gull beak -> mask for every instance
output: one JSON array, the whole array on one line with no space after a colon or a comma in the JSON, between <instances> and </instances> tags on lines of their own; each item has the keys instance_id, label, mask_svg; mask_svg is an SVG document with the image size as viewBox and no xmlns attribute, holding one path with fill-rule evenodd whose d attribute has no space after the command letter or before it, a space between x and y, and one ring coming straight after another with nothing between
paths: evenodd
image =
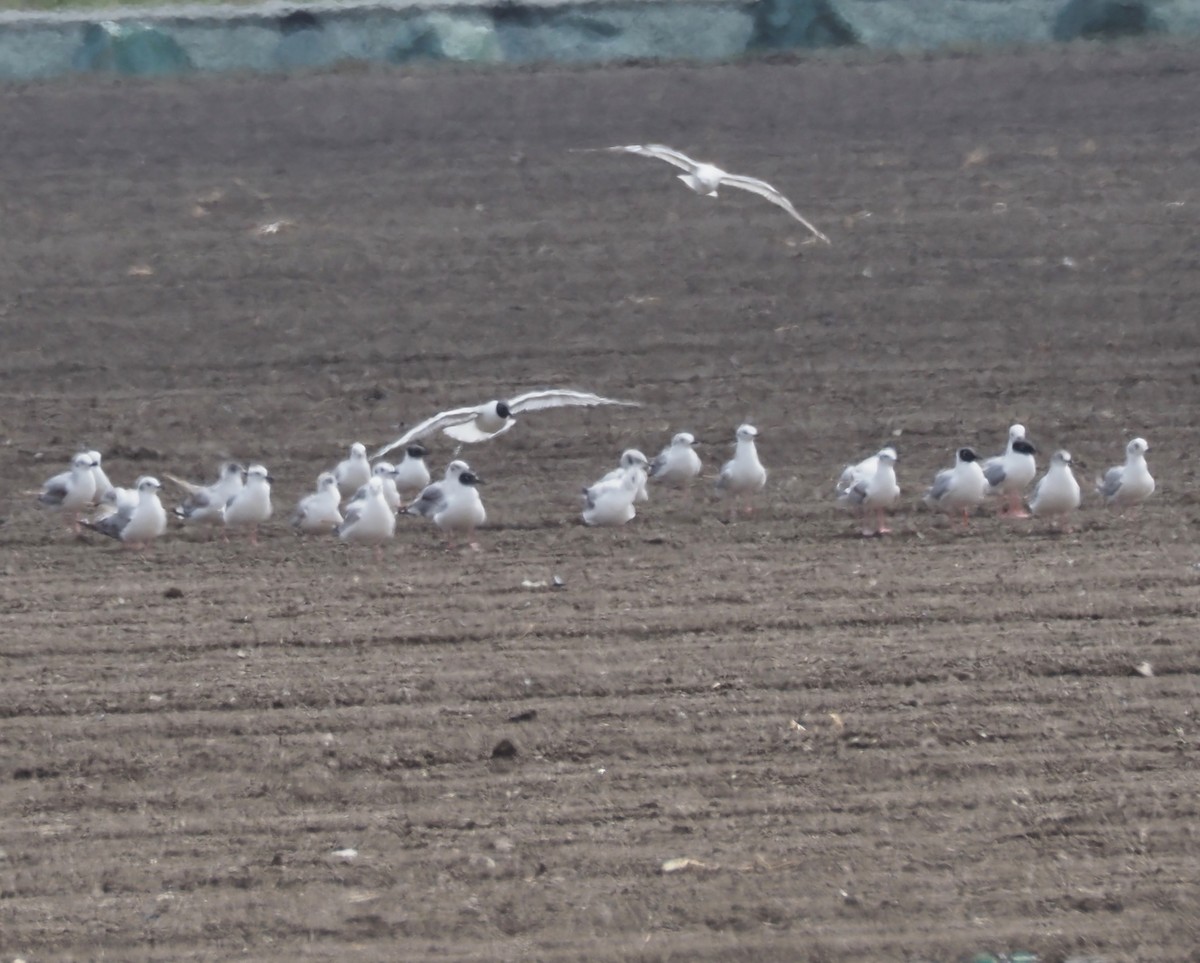
<instances>
[{"instance_id":1,"label":"gull beak","mask_svg":"<svg viewBox=\"0 0 1200 963\"><path fill-rule=\"evenodd\" d=\"M269 483L273 484L274 482L274 478L270 475L266 475L265 480Z\"/></svg>"}]
</instances>

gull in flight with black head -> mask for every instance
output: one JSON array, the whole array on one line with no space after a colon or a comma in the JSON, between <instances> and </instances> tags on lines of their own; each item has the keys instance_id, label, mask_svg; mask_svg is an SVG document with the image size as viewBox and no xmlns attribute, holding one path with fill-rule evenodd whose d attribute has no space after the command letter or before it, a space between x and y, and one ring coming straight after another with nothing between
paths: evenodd
<instances>
[{"instance_id":1,"label":"gull in flight with black head","mask_svg":"<svg viewBox=\"0 0 1200 963\"><path fill-rule=\"evenodd\" d=\"M719 187L726 186L741 189L760 196L784 210L805 227L817 238L827 244L831 243L829 238L799 213L788 198L770 184L760 179L730 173L712 164L696 161L679 151L661 144L616 146L605 148L583 149L583 152L595 151L622 152L662 160L684 171L679 177L690 189L699 194L717 198Z\"/></svg>"},{"instance_id":2,"label":"gull in flight with black head","mask_svg":"<svg viewBox=\"0 0 1200 963\"><path fill-rule=\"evenodd\" d=\"M398 438L374 453L371 458L378 459L395 449L426 438L440 431L462 443L476 443L490 440L512 427L518 414L529 411L571 406L593 407L604 405L639 407L639 403L608 398L592 393L569 389L538 389L504 400L492 400L480 405L452 409L441 412L419 423Z\"/></svg>"}]
</instances>

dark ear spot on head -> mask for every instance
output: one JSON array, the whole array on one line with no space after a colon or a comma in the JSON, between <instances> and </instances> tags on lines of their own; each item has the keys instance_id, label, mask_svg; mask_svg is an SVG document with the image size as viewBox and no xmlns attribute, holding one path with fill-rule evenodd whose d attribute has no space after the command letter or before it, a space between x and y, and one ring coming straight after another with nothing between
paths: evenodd
<instances>
[{"instance_id":1,"label":"dark ear spot on head","mask_svg":"<svg viewBox=\"0 0 1200 963\"><path fill-rule=\"evenodd\" d=\"M428 453L424 447L420 445L411 445L406 449L406 453L411 457L417 459L424 458Z\"/></svg>"},{"instance_id":2,"label":"dark ear spot on head","mask_svg":"<svg viewBox=\"0 0 1200 963\"><path fill-rule=\"evenodd\" d=\"M959 455L960 459L966 462L969 462L977 460L977 455L970 447L965 447L959 450Z\"/></svg>"},{"instance_id":3,"label":"dark ear spot on head","mask_svg":"<svg viewBox=\"0 0 1200 963\"><path fill-rule=\"evenodd\" d=\"M1035 455L1037 451L1036 447L1030 442L1023 440L1018 440L1013 443L1013 450L1022 454L1031 455Z\"/></svg>"},{"instance_id":4,"label":"dark ear spot on head","mask_svg":"<svg viewBox=\"0 0 1200 963\"><path fill-rule=\"evenodd\" d=\"M464 485L474 485L478 484L478 478L471 472L463 472L459 477L459 482Z\"/></svg>"},{"instance_id":5,"label":"dark ear spot on head","mask_svg":"<svg viewBox=\"0 0 1200 963\"><path fill-rule=\"evenodd\" d=\"M496 405L496 413L502 418L506 419L511 417L511 410L505 401L499 401Z\"/></svg>"}]
</instances>

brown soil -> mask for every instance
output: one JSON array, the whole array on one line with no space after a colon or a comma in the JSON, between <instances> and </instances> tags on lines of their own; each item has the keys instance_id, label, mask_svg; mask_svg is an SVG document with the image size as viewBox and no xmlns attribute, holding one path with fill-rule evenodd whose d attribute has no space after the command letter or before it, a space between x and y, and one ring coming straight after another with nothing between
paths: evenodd
<instances>
[{"instance_id":1,"label":"brown soil","mask_svg":"<svg viewBox=\"0 0 1200 963\"><path fill-rule=\"evenodd\" d=\"M1120 45L909 60L894 57L594 70L376 72L134 83L53 83L0 91L0 322L3 332L0 473L10 494L36 486L82 444L100 449L119 483L145 472L208 476L225 454L266 463L276 477L277 517L257 548L173 533L143 557L95 536L83 544L21 494L2 504L0 953L29 959L952 960L982 951L1145 961L1195 960L1200 899L1196 452L1200 49ZM286 510L355 439L375 444L438 409L548 383L639 398L642 410L534 412L498 442L468 449L494 521L477 553L447 552L433 529L406 519L381 568L366 550L289 533ZM1086 503L1072 535L981 516L964 536L915 507L921 488L960 443L1000 450L1010 421L1023 420L1044 453L1069 445L1088 479L1144 433L1161 490L1135 519ZM727 525L707 496L686 504L661 492L621 531L580 527L575 493L633 444L653 453L677 429L702 437L710 472L745 418L756 422L772 480L756 514ZM816 246L783 213L748 195L698 199L657 162L567 149L657 139L776 182L835 242ZM899 445L905 502L891 539L863 541L828 497L842 465L890 440ZM522 588L560 575L565 589Z\"/></svg>"}]
</instances>

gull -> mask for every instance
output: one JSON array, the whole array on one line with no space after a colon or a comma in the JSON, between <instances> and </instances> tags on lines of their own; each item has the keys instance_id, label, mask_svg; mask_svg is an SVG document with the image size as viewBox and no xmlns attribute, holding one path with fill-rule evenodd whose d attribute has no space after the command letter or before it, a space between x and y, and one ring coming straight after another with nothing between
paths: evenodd
<instances>
[{"instance_id":1,"label":"gull","mask_svg":"<svg viewBox=\"0 0 1200 963\"><path fill-rule=\"evenodd\" d=\"M92 504L95 496L96 482L93 472L94 463L89 453L82 452L73 456L69 470L56 475L44 482L38 498L40 505L67 513L72 530L78 534L80 530L80 513Z\"/></svg>"},{"instance_id":2,"label":"gull","mask_svg":"<svg viewBox=\"0 0 1200 963\"><path fill-rule=\"evenodd\" d=\"M137 500L135 504L124 503L115 512L92 521L83 521L85 526L107 536L121 541L124 547L144 549L167 530L167 514L159 498L160 482L152 476L142 476L136 482Z\"/></svg>"},{"instance_id":3,"label":"gull","mask_svg":"<svg viewBox=\"0 0 1200 963\"><path fill-rule=\"evenodd\" d=\"M425 459L428 453L424 447L418 444L410 444L405 449L405 456L395 468L392 480L398 492L404 495L412 494L414 496L430 484L431 476Z\"/></svg>"},{"instance_id":4,"label":"gull","mask_svg":"<svg viewBox=\"0 0 1200 963\"><path fill-rule=\"evenodd\" d=\"M323 472L318 476L316 491L303 497L298 503L290 521L297 530L307 533L332 533L343 521L343 516L339 509L340 497L336 479L332 472Z\"/></svg>"},{"instance_id":5,"label":"gull","mask_svg":"<svg viewBox=\"0 0 1200 963\"><path fill-rule=\"evenodd\" d=\"M477 489L481 482L470 470L466 462L455 460L448 466L443 481L427 486L413 502L403 510L406 514L417 515L431 519L439 528L448 533L452 548L454 535L463 534L470 538L476 528L486 522L486 513Z\"/></svg>"},{"instance_id":6,"label":"gull","mask_svg":"<svg viewBox=\"0 0 1200 963\"><path fill-rule=\"evenodd\" d=\"M382 545L395 535L396 513L386 500L383 475L377 474L369 480L362 493L347 508L345 520L335 529L340 539L347 541L355 541L374 546L377 561L382 561Z\"/></svg>"},{"instance_id":7,"label":"gull","mask_svg":"<svg viewBox=\"0 0 1200 963\"><path fill-rule=\"evenodd\" d=\"M613 405L639 407L639 403L607 398L591 393L568 389L538 389L504 400L492 400L480 405L453 409L439 413L414 426L398 438L374 453L372 459L380 458L396 448L406 446L441 431L461 443L476 443L490 440L513 426L516 415L525 412L565 406L593 407L603 405Z\"/></svg>"},{"instance_id":8,"label":"gull","mask_svg":"<svg viewBox=\"0 0 1200 963\"><path fill-rule=\"evenodd\" d=\"M822 241L829 245L830 239L800 214L786 196L764 181L755 178L729 173L711 164L699 162L672 148L659 144L618 146L584 150L631 153L664 161L684 171L679 177L690 189L699 194L717 198L719 188L723 186L733 187L759 195L784 210Z\"/></svg>"},{"instance_id":9,"label":"gull","mask_svg":"<svg viewBox=\"0 0 1200 963\"><path fill-rule=\"evenodd\" d=\"M623 452L620 458L618 467L608 472L592 485L585 489L585 494L598 491L606 487L614 487L622 485L626 478L633 478L635 484L634 493L635 502L648 502L647 482L649 461L641 451L634 449L628 449Z\"/></svg>"},{"instance_id":10,"label":"gull","mask_svg":"<svg viewBox=\"0 0 1200 963\"><path fill-rule=\"evenodd\" d=\"M857 476L849 487L839 488L837 503L846 510L860 510L862 517L861 534L865 537L888 534L892 531L885 524L885 510L894 506L901 492L895 476L895 466L898 456L893 448L887 447L869 458L847 469L856 471L873 460L875 468L869 475L864 471ZM869 523L869 516L873 512L877 521L873 529Z\"/></svg>"},{"instance_id":11,"label":"gull","mask_svg":"<svg viewBox=\"0 0 1200 963\"><path fill-rule=\"evenodd\" d=\"M342 498L348 498L356 493L362 487L366 485L372 476L372 470L366 454L366 448L363 444L356 442L351 446L349 456L338 464L333 471Z\"/></svg>"},{"instance_id":12,"label":"gull","mask_svg":"<svg viewBox=\"0 0 1200 963\"><path fill-rule=\"evenodd\" d=\"M697 443L694 436L687 432L680 432L673 437L670 444L666 447L654 458L649 467L649 479L686 490L691 482L701 474L702 463L693 446Z\"/></svg>"},{"instance_id":13,"label":"gull","mask_svg":"<svg viewBox=\"0 0 1200 963\"><path fill-rule=\"evenodd\" d=\"M1080 506L1081 499L1080 487L1070 467L1072 460L1070 453L1065 450L1059 450L1052 455L1050 464L1046 472L1038 482L1032 494L1029 504L1030 509L1035 516L1051 518L1057 529L1069 514Z\"/></svg>"},{"instance_id":14,"label":"gull","mask_svg":"<svg viewBox=\"0 0 1200 963\"><path fill-rule=\"evenodd\" d=\"M1146 464L1145 453L1150 447L1145 439L1138 437L1130 441L1126 447L1126 460L1124 465L1111 467L1102 477L1096 479L1096 491L1105 501L1106 505L1116 508L1135 507L1155 492L1155 482Z\"/></svg>"},{"instance_id":15,"label":"gull","mask_svg":"<svg viewBox=\"0 0 1200 963\"><path fill-rule=\"evenodd\" d=\"M96 482L96 490L93 500L95 504L101 503L114 487L108 477L101 464L102 456L99 451L91 450L86 452L93 462L92 472Z\"/></svg>"},{"instance_id":16,"label":"gull","mask_svg":"<svg viewBox=\"0 0 1200 963\"><path fill-rule=\"evenodd\" d=\"M223 524L226 505L243 488L245 472L243 466L235 462L225 462L220 466L217 481L209 485L193 483L169 474L164 476L188 493L183 502L173 510L174 515L186 524L219 525Z\"/></svg>"},{"instance_id":17,"label":"gull","mask_svg":"<svg viewBox=\"0 0 1200 963\"><path fill-rule=\"evenodd\" d=\"M584 507L580 517L587 526L620 526L635 518L636 510L634 506L639 488L639 477L632 471L622 472L620 477L607 483L599 483L584 489ZM642 480L646 476L642 471Z\"/></svg>"},{"instance_id":18,"label":"gull","mask_svg":"<svg viewBox=\"0 0 1200 963\"><path fill-rule=\"evenodd\" d=\"M924 502L932 509L941 511L949 515L961 512L964 530L969 524L969 511L983 502L987 486L987 482L975 451L967 446L957 450L954 468L941 470L935 476L933 484L924 495Z\"/></svg>"},{"instance_id":19,"label":"gull","mask_svg":"<svg viewBox=\"0 0 1200 963\"><path fill-rule=\"evenodd\" d=\"M1017 518L1029 517L1022 505L1022 495L1036 474L1036 448L1026 439L1026 430L1023 425L1015 424L1009 428L1008 445L1004 454L992 457L983 462L982 468L989 487L987 493L991 495L998 494L1004 497L999 513Z\"/></svg>"},{"instance_id":20,"label":"gull","mask_svg":"<svg viewBox=\"0 0 1200 963\"><path fill-rule=\"evenodd\" d=\"M391 463L380 461L372 468L371 476L380 480L385 500L394 513L400 509L401 498L394 480L396 469ZM353 504L367 497L370 483L369 482L360 487L347 502L347 513Z\"/></svg>"},{"instance_id":21,"label":"gull","mask_svg":"<svg viewBox=\"0 0 1200 963\"><path fill-rule=\"evenodd\" d=\"M746 495L748 512L753 510L748 498L764 488L767 480L767 472L759 460L755 442L758 432L754 425L742 424L736 431L735 453L733 458L724 464L716 481L716 489L719 494L731 496L730 521L735 517L739 499Z\"/></svg>"},{"instance_id":22,"label":"gull","mask_svg":"<svg viewBox=\"0 0 1200 963\"><path fill-rule=\"evenodd\" d=\"M835 492L839 496L848 491L860 482L869 480L873 478L878 468L880 457L889 453L893 462L898 461L898 456L894 448L888 446L856 463L848 465L843 471L835 487Z\"/></svg>"},{"instance_id":23,"label":"gull","mask_svg":"<svg viewBox=\"0 0 1200 963\"><path fill-rule=\"evenodd\" d=\"M113 486L103 495L99 502L97 518L102 518L116 513L132 511L139 499L139 492L135 482L135 488L128 488L120 486Z\"/></svg>"},{"instance_id":24,"label":"gull","mask_svg":"<svg viewBox=\"0 0 1200 963\"><path fill-rule=\"evenodd\" d=\"M257 545L257 530L259 525L267 520L272 514L270 495L270 485L273 480L264 465L252 465L246 470L244 487L229 499L224 510L224 521L226 528L247 528L250 533L249 540L252 545Z\"/></svg>"}]
</instances>

